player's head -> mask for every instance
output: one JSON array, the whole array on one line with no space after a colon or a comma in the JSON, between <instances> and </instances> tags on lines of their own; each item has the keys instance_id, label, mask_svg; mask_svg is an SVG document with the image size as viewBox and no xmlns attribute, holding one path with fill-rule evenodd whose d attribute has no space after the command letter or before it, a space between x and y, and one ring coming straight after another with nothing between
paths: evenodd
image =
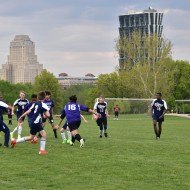
<instances>
[{"instance_id":1,"label":"player's head","mask_svg":"<svg viewBox=\"0 0 190 190\"><path fill-rule=\"evenodd\" d=\"M31 96L31 100L32 102L36 102L37 100L37 95L36 94L32 94Z\"/></svg>"},{"instance_id":2,"label":"player's head","mask_svg":"<svg viewBox=\"0 0 190 190\"><path fill-rule=\"evenodd\" d=\"M102 103L105 101L105 98L102 94L99 98L99 102Z\"/></svg>"},{"instance_id":3,"label":"player's head","mask_svg":"<svg viewBox=\"0 0 190 190\"><path fill-rule=\"evenodd\" d=\"M43 100L45 99L46 93L44 91L40 91L37 96L38 100L42 101Z\"/></svg>"},{"instance_id":4,"label":"player's head","mask_svg":"<svg viewBox=\"0 0 190 190\"><path fill-rule=\"evenodd\" d=\"M51 92L49 91L45 91L46 95L46 97L47 99L51 97Z\"/></svg>"},{"instance_id":5,"label":"player's head","mask_svg":"<svg viewBox=\"0 0 190 190\"><path fill-rule=\"evenodd\" d=\"M156 92L156 97L157 99L161 99L162 95L159 91L157 94Z\"/></svg>"},{"instance_id":6,"label":"player's head","mask_svg":"<svg viewBox=\"0 0 190 190\"><path fill-rule=\"evenodd\" d=\"M76 95L73 95L69 97L70 102L76 102L77 100L77 99Z\"/></svg>"},{"instance_id":7,"label":"player's head","mask_svg":"<svg viewBox=\"0 0 190 190\"><path fill-rule=\"evenodd\" d=\"M24 91L20 91L19 93L19 97L22 99L24 99L26 95Z\"/></svg>"}]
</instances>

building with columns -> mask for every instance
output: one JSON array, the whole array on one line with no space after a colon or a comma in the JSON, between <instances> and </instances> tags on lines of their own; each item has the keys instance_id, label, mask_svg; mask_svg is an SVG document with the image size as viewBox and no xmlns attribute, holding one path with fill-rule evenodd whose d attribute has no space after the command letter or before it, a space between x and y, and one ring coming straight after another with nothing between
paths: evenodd
<instances>
[{"instance_id":1,"label":"building with columns","mask_svg":"<svg viewBox=\"0 0 190 190\"><path fill-rule=\"evenodd\" d=\"M2 68L0 71L0 79L3 80L9 81L11 83L33 83L37 75L40 74L43 68L43 65L38 63L37 58L35 54L35 46L34 42L31 41L28 35L16 35L14 39L10 44L9 55L8 55L6 64L2 64Z\"/></svg>"}]
</instances>

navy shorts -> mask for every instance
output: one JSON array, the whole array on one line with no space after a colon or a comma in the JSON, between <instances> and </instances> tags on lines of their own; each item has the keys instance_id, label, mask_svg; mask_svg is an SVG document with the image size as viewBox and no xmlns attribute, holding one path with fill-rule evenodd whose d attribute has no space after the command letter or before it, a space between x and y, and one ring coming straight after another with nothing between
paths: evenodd
<instances>
[{"instance_id":1,"label":"navy shorts","mask_svg":"<svg viewBox=\"0 0 190 190\"><path fill-rule=\"evenodd\" d=\"M164 122L164 118L165 117L159 118L160 116L153 115L152 117L154 121L160 122L158 123Z\"/></svg>"},{"instance_id":2,"label":"navy shorts","mask_svg":"<svg viewBox=\"0 0 190 190\"><path fill-rule=\"evenodd\" d=\"M41 131L44 130L42 126L42 124L31 124L30 134L35 135L37 135L35 134Z\"/></svg>"},{"instance_id":3,"label":"navy shorts","mask_svg":"<svg viewBox=\"0 0 190 190\"><path fill-rule=\"evenodd\" d=\"M16 114L17 118L17 122L18 120L23 113L17 112ZM22 121L26 120L25 119L25 117L22 117Z\"/></svg>"},{"instance_id":4,"label":"navy shorts","mask_svg":"<svg viewBox=\"0 0 190 190\"><path fill-rule=\"evenodd\" d=\"M68 125L70 132L71 132L78 129L80 127L81 121L75 121L71 123L68 123Z\"/></svg>"},{"instance_id":5,"label":"navy shorts","mask_svg":"<svg viewBox=\"0 0 190 190\"><path fill-rule=\"evenodd\" d=\"M106 126L107 126L107 118L105 117L101 118L98 118L97 121L96 121L98 126L103 126L101 125Z\"/></svg>"},{"instance_id":6,"label":"navy shorts","mask_svg":"<svg viewBox=\"0 0 190 190\"><path fill-rule=\"evenodd\" d=\"M51 113L50 116L48 119L50 124L53 124L54 122L53 115ZM45 123L47 119L48 118L42 118L42 122Z\"/></svg>"}]
</instances>

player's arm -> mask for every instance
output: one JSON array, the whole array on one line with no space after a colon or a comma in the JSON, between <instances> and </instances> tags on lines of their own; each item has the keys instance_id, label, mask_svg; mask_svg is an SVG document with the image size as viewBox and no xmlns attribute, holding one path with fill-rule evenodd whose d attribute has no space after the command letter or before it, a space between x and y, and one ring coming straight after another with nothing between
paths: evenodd
<instances>
[{"instance_id":1,"label":"player's arm","mask_svg":"<svg viewBox=\"0 0 190 190\"><path fill-rule=\"evenodd\" d=\"M159 117L162 118L163 118L167 110L167 105L165 101L164 102L164 109L163 114Z\"/></svg>"},{"instance_id":2,"label":"player's arm","mask_svg":"<svg viewBox=\"0 0 190 190\"><path fill-rule=\"evenodd\" d=\"M88 122L83 115L80 115L84 122L87 123L88 123Z\"/></svg>"},{"instance_id":3,"label":"player's arm","mask_svg":"<svg viewBox=\"0 0 190 190\"><path fill-rule=\"evenodd\" d=\"M18 101L19 100L17 100L13 103L12 110L12 115L14 115L14 111L16 105L17 107Z\"/></svg>"},{"instance_id":4,"label":"player's arm","mask_svg":"<svg viewBox=\"0 0 190 190\"><path fill-rule=\"evenodd\" d=\"M18 120L21 122L23 117L24 117L30 113L31 113L32 110L30 109L28 110L22 114Z\"/></svg>"},{"instance_id":5,"label":"player's arm","mask_svg":"<svg viewBox=\"0 0 190 190\"><path fill-rule=\"evenodd\" d=\"M109 117L110 117L110 116L107 109L104 111L106 112L106 116Z\"/></svg>"},{"instance_id":6,"label":"player's arm","mask_svg":"<svg viewBox=\"0 0 190 190\"><path fill-rule=\"evenodd\" d=\"M61 114L59 122L54 128L56 129L60 128L61 124L65 117L66 116L65 109L63 109Z\"/></svg>"},{"instance_id":7,"label":"player's arm","mask_svg":"<svg viewBox=\"0 0 190 190\"><path fill-rule=\"evenodd\" d=\"M44 116L47 118L51 117L50 116L49 110L48 110L44 112Z\"/></svg>"}]
</instances>

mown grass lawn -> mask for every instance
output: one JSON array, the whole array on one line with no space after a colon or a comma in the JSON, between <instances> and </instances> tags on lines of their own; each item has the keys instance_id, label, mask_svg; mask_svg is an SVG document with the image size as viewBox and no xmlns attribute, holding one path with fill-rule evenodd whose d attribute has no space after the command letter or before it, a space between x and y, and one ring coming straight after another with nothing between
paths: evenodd
<instances>
[{"instance_id":1,"label":"mown grass lawn","mask_svg":"<svg viewBox=\"0 0 190 190\"><path fill-rule=\"evenodd\" d=\"M19 144L13 149L0 148L1 161L0 168L0 189L15 189L13 190L22 189L58 189L83 190L87 189L108 190L122 189L127 190L186 190L190 189L190 119L167 116L164 125L163 135L160 140L155 140L152 127L152 122L151 118L144 115L122 115L118 121L113 120L113 117L110 117L108 122L109 126L109 138L98 139L98 129L95 123L91 118L91 116L87 116L89 123L87 124L82 123L80 130L81 135L86 139L85 147L81 149L77 141L74 146L62 145L60 134L58 139L54 139L50 125L46 126L47 136L48 134L47 145L48 156L38 155L39 144L33 145L28 142ZM29 129L25 121L23 135L28 135ZM16 121L14 117L14 126L9 126L12 130L16 125ZM3 141L3 133L1 133L0 141Z\"/></svg>"}]
</instances>

